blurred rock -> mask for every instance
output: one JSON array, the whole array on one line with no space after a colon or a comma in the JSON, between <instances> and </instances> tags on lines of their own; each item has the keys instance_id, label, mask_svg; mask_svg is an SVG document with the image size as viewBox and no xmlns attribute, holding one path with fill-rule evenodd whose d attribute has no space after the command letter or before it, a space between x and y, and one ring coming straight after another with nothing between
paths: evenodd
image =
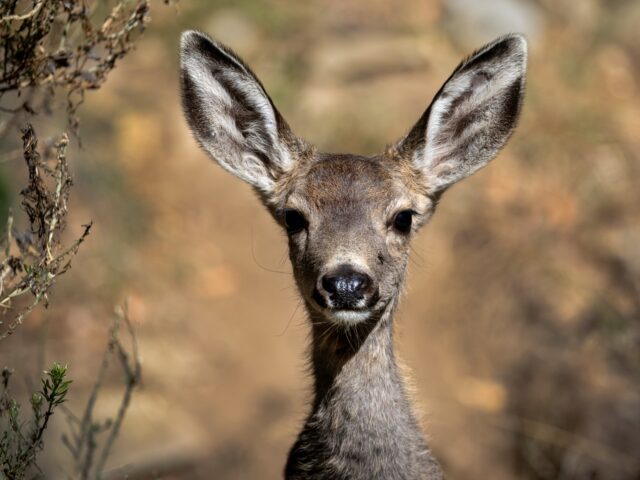
<instances>
[{"instance_id":1,"label":"blurred rock","mask_svg":"<svg viewBox=\"0 0 640 480\"><path fill-rule=\"evenodd\" d=\"M224 297L234 294L238 288L237 272L228 265L223 264L202 270L198 284L198 291L204 296L209 298Z\"/></svg>"},{"instance_id":2,"label":"blurred rock","mask_svg":"<svg viewBox=\"0 0 640 480\"><path fill-rule=\"evenodd\" d=\"M244 15L236 9L229 9L216 12L209 22L206 28L206 32L210 34L217 40L232 47L236 52L245 52L254 50L258 41L258 34L256 26Z\"/></svg>"},{"instance_id":3,"label":"blurred rock","mask_svg":"<svg viewBox=\"0 0 640 480\"><path fill-rule=\"evenodd\" d=\"M502 411L506 404L507 396L507 392L504 386L492 380L488 379L477 378L468 377L461 383L461 387L458 393L460 402L464 404L484 411L493 413Z\"/></svg>"},{"instance_id":4,"label":"blurred rock","mask_svg":"<svg viewBox=\"0 0 640 480\"><path fill-rule=\"evenodd\" d=\"M631 99L635 93L635 80L634 76L633 63L629 56L624 49L616 45L606 45L597 52L596 61L602 75L607 93L618 100L627 101Z\"/></svg>"},{"instance_id":5,"label":"blurred rock","mask_svg":"<svg viewBox=\"0 0 640 480\"><path fill-rule=\"evenodd\" d=\"M533 2L522 0L494 0L481 2L474 0L445 0L445 22L451 36L465 48L472 49L501 35L512 32L519 32L525 34L532 44L536 44L542 33L544 24L541 9Z\"/></svg>"},{"instance_id":6,"label":"blurred rock","mask_svg":"<svg viewBox=\"0 0 640 480\"><path fill-rule=\"evenodd\" d=\"M634 1L627 1L621 10L621 14L616 17L617 23L615 30L617 34L625 45L632 50L637 60L640 56L640 30L638 26L640 23L640 2Z\"/></svg>"}]
</instances>

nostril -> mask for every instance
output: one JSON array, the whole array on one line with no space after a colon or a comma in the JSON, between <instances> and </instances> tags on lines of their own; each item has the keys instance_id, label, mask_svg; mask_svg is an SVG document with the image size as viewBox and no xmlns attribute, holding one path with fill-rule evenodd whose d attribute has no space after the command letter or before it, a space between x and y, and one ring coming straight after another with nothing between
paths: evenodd
<instances>
[{"instance_id":1,"label":"nostril","mask_svg":"<svg viewBox=\"0 0 640 480\"><path fill-rule=\"evenodd\" d=\"M339 276L333 276L325 275L322 279L322 287L327 293L334 294L338 291L338 284Z\"/></svg>"},{"instance_id":2,"label":"nostril","mask_svg":"<svg viewBox=\"0 0 640 480\"><path fill-rule=\"evenodd\" d=\"M349 292L357 293L361 293L367 289L370 283L370 280L368 276L361 274L355 273L349 278L347 288Z\"/></svg>"}]
</instances>

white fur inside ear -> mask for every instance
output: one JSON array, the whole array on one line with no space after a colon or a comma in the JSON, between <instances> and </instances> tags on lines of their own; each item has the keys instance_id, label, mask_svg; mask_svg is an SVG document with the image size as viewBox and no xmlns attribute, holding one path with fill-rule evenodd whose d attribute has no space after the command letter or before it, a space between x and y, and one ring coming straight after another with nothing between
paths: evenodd
<instances>
[{"instance_id":1,"label":"white fur inside ear","mask_svg":"<svg viewBox=\"0 0 640 480\"><path fill-rule=\"evenodd\" d=\"M267 194L273 189L275 183L274 172L289 171L294 166L291 153L280 137L277 114L262 86L249 70L229 52L204 35L196 32L186 32L182 38L181 63L183 79L183 101L187 118L196 137L203 148L225 169Z\"/></svg>"},{"instance_id":2,"label":"white fur inside ear","mask_svg":"<svg viewBox=\"0 0 640 480\"><path fill-rule=\"evenodd\" d=\"M268 194L272 192L275 185L274 181L269 174L263 162L258 158L250 154L242 154L243 166L242 172L239 177L260 190L264 193Z\"/></svg>"},{"instance_id":3,"label":"white fur inside ear","mask_svg":"<svg viewBox=\"0 0 640 480\"><path fill-rule=\"evenodd\" d=\"M293 166L291 157L287 149L282 147L278 133L278 126L274 110L268 98L258 83L251 82L247 82L245 76L235 72L227 72L227 77L239 91L243 92L246 97L248 102L259 112L262 119L262 127L266 130L269 136L269 142L276 154L279 166L285 171L290 170ZM267 154L269 149L258 135L255 135L256 146L260 148L263 153Z\"/></svg>"},{"instance_id":4,"label":"white fur inside ear","mask_svg":"<svg viewBox=\"0 0 640 480\"><path fill-rule=\"evenodd\" d=\"M438 100L434 102L426 131L426 140L423 163L425 168L434 168L462 143L486 126L482 119L470 124L459 137L450 140L444 131L447 126L447 120L454 120L468 115L476 108L491 98L501 94L522 74L521 70L505 68L497 71L494 78L475 85L477 72L471 71L453 79L447 84ZM460 97L466 93L469 95L463 101L459 101ZM450 118L445 120L445 114L449 114ZM453 103L459 102L454 108Z\"/></svg>"}]
</instances>

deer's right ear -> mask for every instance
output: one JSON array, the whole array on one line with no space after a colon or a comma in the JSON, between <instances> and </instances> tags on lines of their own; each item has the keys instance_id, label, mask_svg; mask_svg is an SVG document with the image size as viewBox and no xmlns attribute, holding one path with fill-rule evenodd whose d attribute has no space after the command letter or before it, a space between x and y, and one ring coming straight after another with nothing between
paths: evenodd
<instances>
[{"instance_id":1,"label":"deer's right ear","mask_svg":"<svg viewBox=\"0 0 640 480\"><path fill-rule=\"evenodd\" d=\"M279 176L293 167L293 156L292 146L296 141L288 126L274 106L259 80L243 62L229 49L215 42L203 33L188 30L181 35L181 88L183 108L190 128L203 149L224 168L266 194L271 193Z\"/></svg>"}]
</instances>

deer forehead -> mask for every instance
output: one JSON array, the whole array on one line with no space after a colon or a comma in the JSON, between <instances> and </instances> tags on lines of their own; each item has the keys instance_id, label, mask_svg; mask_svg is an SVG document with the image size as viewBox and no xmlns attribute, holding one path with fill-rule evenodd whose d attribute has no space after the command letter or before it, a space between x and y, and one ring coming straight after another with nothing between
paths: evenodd
<instances>
[{"instance_id":1,"label":"deer forehead","mask_svg":"<svg viewBox=\"0 0 640 480\"><path fill-rule=\"evenodd\" d=\"M301 172L294 181L286 202L287 207L300 209L308 213L332 218L355 217L360 216L364 219L386 213L387 210L401 208L412 208L415 194L409 187L394 171L387 158L382 156L368 157L346 154L319 154L310 163L305 171Z\"/></svg>"}]
</instances>

